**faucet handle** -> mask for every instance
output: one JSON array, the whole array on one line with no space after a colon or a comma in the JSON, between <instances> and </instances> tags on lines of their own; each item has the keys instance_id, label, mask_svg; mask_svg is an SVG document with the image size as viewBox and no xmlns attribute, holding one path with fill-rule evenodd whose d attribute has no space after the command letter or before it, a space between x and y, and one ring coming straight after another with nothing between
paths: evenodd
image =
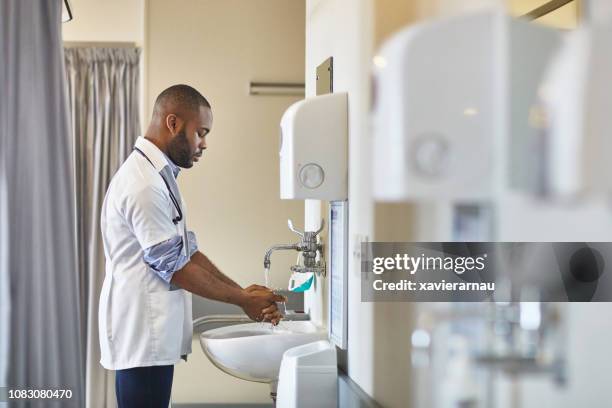
<instances>
[{"instance_id":1,"label":"faucet handle","mask_svg":"<svg viewBox=\"0 0 612 408\"><path fill-rule=\"evenodd\" d=\"M301 231L295 228L291 219L288 219L288 225L289 229L298 235L302 238L304 238L304 232ZM324 219L321 219L321 223L319 228L315 231L313 235L318 235L324 228L325 224Z\"/></svg>"},{"instance_id":2,"label":"faucet handle","mask_svg":"<svg viewBox=\"0 0 612 408\"><path fill-rule=\"evenodd\" d=\"M324 228L325 224L324 219L321 219L321 222L320 226L314 234L314 235L318 235Z\"/></svg>"},{"instance_id":3,"label":"faucet handle","mask_svg":"<svg viewBox=\"0 0 612 408\"><path fill-rule=\"evenodd\" d=\"M304 233L301 231L295 228L291 219L288 219L288 227L291 231L295 233L302 238L304 238Z\"/></svg>"}]
</instances>

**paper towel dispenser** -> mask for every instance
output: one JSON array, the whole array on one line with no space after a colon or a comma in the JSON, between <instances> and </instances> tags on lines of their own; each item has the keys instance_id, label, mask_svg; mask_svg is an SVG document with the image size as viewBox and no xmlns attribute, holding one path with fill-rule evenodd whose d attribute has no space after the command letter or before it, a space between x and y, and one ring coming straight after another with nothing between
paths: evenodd
<instances>
[{"instance_id":1,"label":"paper towel dispenser","mask_svg":"<svg viewBox=\"0 0 612 408\"><path fill-rule=\"evenodd\" d=\"M284 114L281 121L280 160L280 199L314 199L332 201L348 199L348 187L347 153L348 145L348 98L346 93L333 93L304 99L290 106Z\"/></svg>"}]
</instances>

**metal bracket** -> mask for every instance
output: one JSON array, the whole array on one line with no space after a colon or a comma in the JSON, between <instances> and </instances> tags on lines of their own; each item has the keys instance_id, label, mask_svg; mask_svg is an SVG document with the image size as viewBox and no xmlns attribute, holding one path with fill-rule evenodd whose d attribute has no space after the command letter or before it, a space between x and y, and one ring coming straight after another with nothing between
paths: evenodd
<instances>
[{"instance_id":1,"label":"metal bracket","mask_svg":"<svg viewBox=\"0 0 612 408\"><path fill-rule=\"evenodd\" d=\"M333 92L333 57L330 57L317 67L316 72L316 95L321 95L331 93Z\"/></svg>"},{"instance_id":2,"label":"metal bracket","mask_svg":"<svg viewBox=\"0 0 612 408\"><path fill-rule=\"evenodd\" d=\"M531 11L523 16L529 20L534 20L542 17L570 3L575 0L551 0Z\"/></svg>"}]
</instances>

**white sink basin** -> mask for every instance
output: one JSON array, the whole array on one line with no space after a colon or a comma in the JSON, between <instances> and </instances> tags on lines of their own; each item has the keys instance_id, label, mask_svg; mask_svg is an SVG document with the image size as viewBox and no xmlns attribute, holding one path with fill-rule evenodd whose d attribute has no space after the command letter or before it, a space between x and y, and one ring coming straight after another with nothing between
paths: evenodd
<instances>
[{"instance_id":1,"label":"white sink basin","mask_svg":"<svg viewBox=\"0 0 612 408\"><path fill-rule=\"evenodd\" d=\"M200 343L204 352L214 365L223 371L233 376L250 381L269 383L276 383L283 354L288 349L327 338L327 332L308 321L282 321L276 328L267 323L252 323L223 327L203 332L200 336Z\"/></svg>"}]
</instances>

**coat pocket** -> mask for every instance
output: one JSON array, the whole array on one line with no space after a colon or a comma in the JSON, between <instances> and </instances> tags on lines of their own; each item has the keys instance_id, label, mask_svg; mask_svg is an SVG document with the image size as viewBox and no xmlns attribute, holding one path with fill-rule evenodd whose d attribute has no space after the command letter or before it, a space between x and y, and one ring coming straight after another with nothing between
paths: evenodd
<instances>
[{"instance_id":1,"label":"coat pocket","mask_svg":"<svg viewBox=\"0 0 612 408\"><path fill-rule=\"evenodd\" d=\"M162 291L149 293L150 313L149 317L151 322L154 359L157 361L166 361L179 359L180 355L183 335L184 309L185 300L183 290L175 290L173 291Z\"/></svg>"}]
</instances>

